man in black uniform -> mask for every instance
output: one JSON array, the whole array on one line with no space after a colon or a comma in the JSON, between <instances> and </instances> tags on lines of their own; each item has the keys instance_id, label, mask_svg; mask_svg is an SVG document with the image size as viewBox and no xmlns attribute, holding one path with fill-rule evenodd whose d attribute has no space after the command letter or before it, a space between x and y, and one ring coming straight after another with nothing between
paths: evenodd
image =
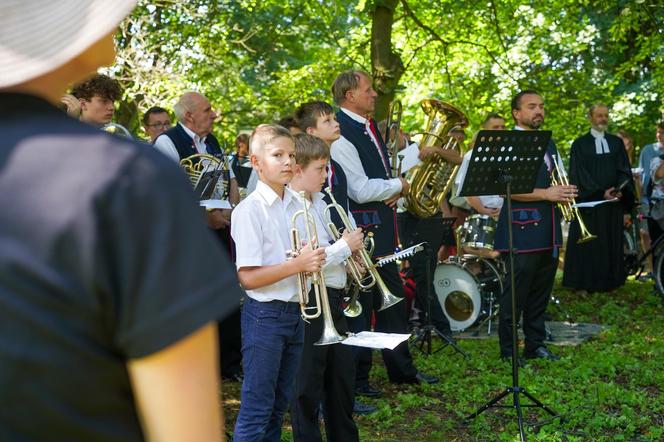
<instances>
[{"instance_id":1,"label":"man in black uniform","mask_svg":"<svg viewBox=\"0 0 664 442\"><path fill-rule=\"evenodd\" d=\"M223 432L218 380L216 322L239 303L240 290L233 271L219 271L228 261L202 222L191 187L177 166L153 151L126 139L115 137L66 116L56 105L66 88L114 61L114 29L136 4L131 0L71 0L64 2L32 2L5 0L0 5L0 120L0 250L0 388L3 404L0 408L0 440L51 440L128 441L155 439L221 441Z\"/></svg>"},{"instance_id":2,"label":"man in black uniform","mask_svg":"<svg viewBox=\"0 0 664 442\"><path fill-rule=\"evenodd\" d=\"M567 202L576 196L576 186L551 186L551 177L557 152L555 145L551 140L549 145L535 183L535 188L532 193L512 195L512 228L514 244L514 270L509 267L508 221L507 204L503 205L496 230L495 249L503 254L508 272L505 288L500 300L499 331L500 352L501 358L510 359L512 352L512 308L509 272L514 271L516 299L516 320L523 314L522 326L525 337L525 358L540 358L555 360L560 359L548 350L544 344L546 336L544 316L552 291L558 260L558 250L562 243L559 211L556 207L555 202ZM527 90L519 93L512 99L512 113L515 123L515 130L538 130L544 121L544 101L537 91Z\"/></svg>"}]
</instances>

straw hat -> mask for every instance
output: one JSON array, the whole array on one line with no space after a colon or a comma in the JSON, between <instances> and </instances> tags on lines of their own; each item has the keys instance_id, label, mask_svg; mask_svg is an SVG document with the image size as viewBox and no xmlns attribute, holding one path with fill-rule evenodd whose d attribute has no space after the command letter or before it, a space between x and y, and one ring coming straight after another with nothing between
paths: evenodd
<instances>
[{"instance_id":1,"label":"straw hat","mask_svg":"<svg viewBox=\"0 0 664 442\"><path fill-rule=\"evenodd\" d=\"M131 11L135 6L137 0L0 0L0 88L6 88L27 81L56 69L83 52L89 47L114 29Z\"/></svg>"}]
</instances>

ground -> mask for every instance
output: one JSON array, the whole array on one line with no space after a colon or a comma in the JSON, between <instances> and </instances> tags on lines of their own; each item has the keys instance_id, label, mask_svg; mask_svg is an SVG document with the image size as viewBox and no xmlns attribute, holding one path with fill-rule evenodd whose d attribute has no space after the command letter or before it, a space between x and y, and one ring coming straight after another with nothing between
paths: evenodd
<instances>
[{"instance_id":1,"label":"ground","mask_svg":"<svg viewBox=\"0 0 664 442\"><path fill-rule=\"evenodd\" d=\"M664 320L664 301L653 291L651 282L628 281L625 286L613 293L588 294L580 296L559 287L559 276L554 293L561 301L561 307L551 306L550 312L554 320L564 321L567 313L574 321L598 323L608 327L599 336L576 347L550 346L562 359L556 362L541 361L531 362L519 372L520 384L536 397L564 417L563 423L558 419L551 420L539 410L525 410L529 441L664 441ZM384 392L383 398L364 401L380 407L377 413L357 419L362 441L390 442L487 441L508 441L519 440L515 412L511 409L490 409L465 427L462 422L464 417L512 383L510 364L499 361L496 340L463 340L459 345L472 356L468 361L448 348L429 357L413 349L417 367L422 371L440 377L441 382L435 385L395 386L389 384L379 355L375 354L372 384ZM239 384L227 383L223 387L227 431L232 431L239 404ZM289 423L285 422L282 440L292 440Z\"/></svg>"}]
</instances>

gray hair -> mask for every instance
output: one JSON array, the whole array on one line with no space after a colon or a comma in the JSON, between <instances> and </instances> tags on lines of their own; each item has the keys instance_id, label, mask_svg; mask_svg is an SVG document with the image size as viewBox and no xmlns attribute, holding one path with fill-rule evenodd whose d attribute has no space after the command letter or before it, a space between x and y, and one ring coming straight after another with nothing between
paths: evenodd
<instances>
[{"instance_id":1,"label":"gray hair","mask_svg":"<svg viewBox=\"0 0 664 442\"><path fill-rule=\"evenodd\" d=\"M359 70L347 70L338 75L333 84L331 89L334 101L338 105L340 105L346 101L346 93L351 90L356 89L359 85L360 79L358 78L362 75L371 80L371 76L366 72Z\"/></svg>"},{"instance_id":2,"label":"gray hair","mask_svg":"<svg viewBox=\"0 0 664 442\"><path fill-rule=\"evenodd\" d=\"M195 91L187 91L180 97L174 106L173 110L176 117L179 122L184 124L185 120L185 116L186 112L193 112L195 105L194 97L202 95Z\"/></svg>"},{"instance_id":3,"label":"gray hair","mask_svg":"<svg viewBox=\"0 0 664 442\"><path fill-rule=\"evenodd\" d=\"M590 106L588 113L589 116L592 116L594 111L599 108L604 108L608 110L609 110L609 107L606 105L602 103L597 103Z\"/></svg>"}]
</instances>

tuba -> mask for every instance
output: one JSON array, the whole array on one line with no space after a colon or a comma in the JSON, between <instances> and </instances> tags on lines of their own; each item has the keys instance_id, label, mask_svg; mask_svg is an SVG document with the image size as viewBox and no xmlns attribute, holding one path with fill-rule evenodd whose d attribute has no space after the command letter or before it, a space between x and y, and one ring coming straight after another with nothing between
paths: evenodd
<instances>
[{"instance_id":1,"label":"tuba","mask_svg":"<svg viewBox=\"0 0 664 442\"><path fill-rule=\"evenodd\" d=\"M188 177L198 196L207 195L211 195L216 199L224 200L228 199L230 178L229 172L230 168L225 154L219 157L208 154L195 154L181 160L180 165L184 170ZM203 199L212 199L207 197L203 197Z\"/></svg>"},{"instance_id":2,"label":"tuba","mask_svg":"<svg viewBox=\"0 0 664 442\"><path fill-rule=\"evenodd\" d=\"M572 201L562 202L558 202L557 205L561 212L562 217L566 222L570 223L575 219L577 219L579 224L581 237L577 240L577 244L581 244L596 239L597 237L589 232L581 216L579 209L575 207L576 202L573 198ZM553 157L554 169L550 179L553 186L562 185L569 185L569 180L562 164L559 164L559 158L554 155Z\"/></svg>"},{"instance_id":3,"label":"tuba","mask_svg":"<svg viewBox=\"0 0 664 442\"><path fill-rule=\"evenodd\" d=\"M366 247L359 250L359 254L362 266L367 272L366 276L362 276L362 271L354 260L352 256L348 258L346 264L349 271L357 288L344 312L347 317L356 317L360 315L362 311L361 305L356 301L360 290L367 291L377 284L382 300L380 311L384 310L401 301L402 299L392 294L380 276L371 258L371 253L367 251ZM325 208L325 216L327 225L330 230L335 241L342 237L341 233L331 220L330 213L331 210L336 210L344 225L345 230L352 231L353 227L347 214L343 207L339 205L334 197L330 188L326 186L325 191L329 196L332 202ZM373 250L373 239L369 233L365 239L365 245L369 241L369 247Z\"/></svg>"},{"instance_id":4,"label":"tuba","mask_svg":"<svg viewBox=\"0 0 664 442\"><path fill-rule=\"evenodd\" d=\"M339 342L345 339L335 330L325 283L323 271L315 273L300 273L296 275L301 313L303 320L317 319L322 313L324 324L322 336L314 345L327 345ZM297 256L303 246L297 228L297 220L301 217L304 223L307 236L307 244L311 244L315 248L319 246L314 217L308 212L305 192L299 192L303 205L303 209L299 210L292 216L290 237L291 241L291 250L287 252L287 257L291 259ZM309 294L307 282L310 278L315 297L314 305L309 308Z\"/></svg>"},{"instance_id":5,"label":"tuba","mask_svg":"<svg viewBox=\"0 0 664 442\"><path fill-rule=\"evenodd\" d=\"M409 170L406 178L410 185L410 189L405 206L408 211L420 218L427 218L437 214L440 205L451 188L459 165L449 163L438 155L430 155L420 164ZM454 137L450 135L451 131L458 129L465 129L468 125L468 120L462 112L450 104L433 99L426 99L421 102L422 109L429 118L420 144L420 148L432 146L441 148L445 150L454 150L461 155L461 148Z\"/></svg>"},{"instance_id":6,"label":"tuba","mask_svg":"<svg viewBox=\"0 0 664 442\"><path fill-rule=\"evenodd\" d=\"M101 128L104 131L110 134L119 136L130 139L133 139L133 137L129 130L123 126L117 123L111 123L108 123Z\"/></svg>"}]
</instances>

